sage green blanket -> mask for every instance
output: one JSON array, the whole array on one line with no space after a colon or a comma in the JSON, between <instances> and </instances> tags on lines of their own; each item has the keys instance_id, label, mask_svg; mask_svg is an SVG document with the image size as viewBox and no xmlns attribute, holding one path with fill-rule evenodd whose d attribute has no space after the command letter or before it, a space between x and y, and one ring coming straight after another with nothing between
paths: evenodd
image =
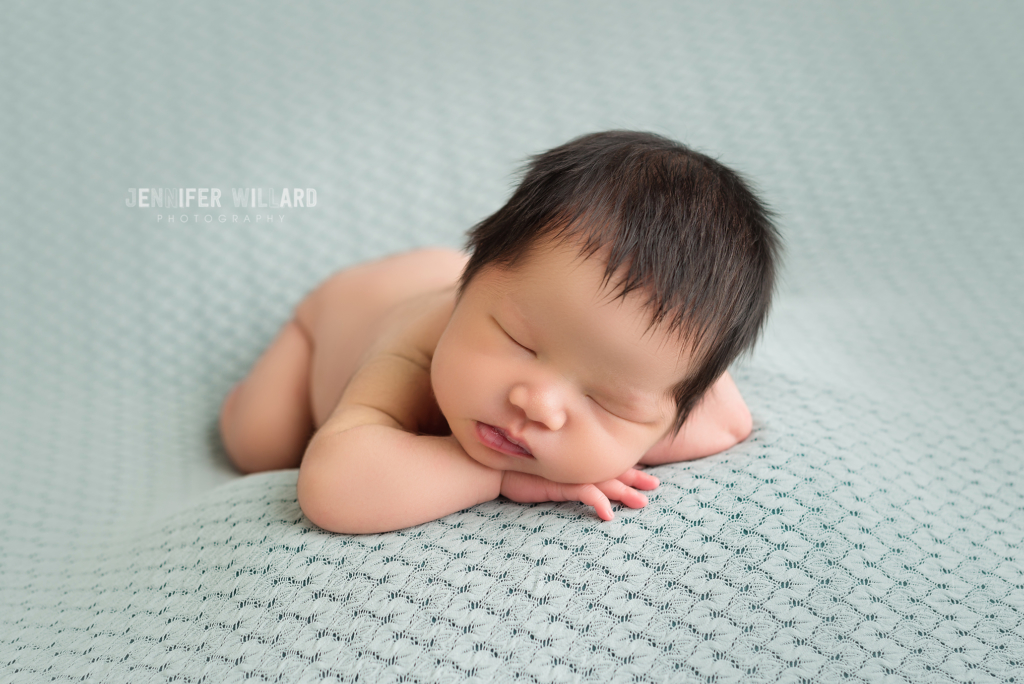
<instances>
[{"instance_id":1,"label":"sage green blanket","mask_svg":"<svg viewBox=\"0 0 1024 684\"><path fill-rule=\"evenodd\" d=\"M1017 3L983 3L326 3L176 4L5 3L0 24L0 640L0 682L306 682L1022 681L1024 677L1024 297L1024 40L1024 14ZM401 532L360 537L326 534L304 519L295 500L295 470L241 478L227 463L215 429L219 405L310 288L337 268L423 244L460 246L465 229L504 203L522 159L586 132L611 128L650 130L681 140L745 172L779 213L787 248L782 287L763 345L732 369L756 420L752 438L719 457L656 469L663 483L644 510L620 510L610 524L576 504L519 505L502 499ZM161 188L162 207L128 207L129 188ZM262 189L265 206L236 207L232 189ZM221 189L220 207L199 205L200 187ZM315 206L294 206L294 188L315 189ZM185 208L168 205L179 189L197 189Z\"/></svg>"}]
</instances>

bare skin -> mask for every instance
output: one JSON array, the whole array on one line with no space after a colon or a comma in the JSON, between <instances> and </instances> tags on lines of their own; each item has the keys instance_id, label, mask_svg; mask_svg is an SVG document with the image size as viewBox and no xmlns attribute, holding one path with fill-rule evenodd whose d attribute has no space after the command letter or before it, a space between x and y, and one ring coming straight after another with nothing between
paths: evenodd
<instances>
[{"instance_id":1,"label":"bare skin","mask_svg":"<svg viewBox=\"0 0 1024 684\"><path fill-rule=\"evenodd\" d=\"M636 490L656 488L657 480L623 462L619 476L599 483L552 481L533 473L505 471L491 462L482 463L461 448L473 438L453 435L431 388L431 364L436 346L451 322L455 306L455 286L468 257L450 249L422 249L359 265L333 275L305 298L248 375L225 399L219 424L228 455L242 473L300 467L299 495L304 512L322 528L346 532L375 532L417 524L496 497L499 493L518 501L576 500L595 507L602 518L611 519L610 498L636 508L646 504L646 498ZM750 414L727 373L710 390L679 434L647 442L640 463L650 465L697 458L726 449L750 434ZM369 458L345 460L346 453L401 455L393 462ZM379 507L385 489L399 505ZM432 478L443 485L428 488L435 493L426 497L423 485Z\"/></svg>"},{"instance_id":2,"label":"bare skin","mask_svg":"<svg viewBox=\"0 0 1024 684\"><path fill-rule=\"evenodd\" d=\"M408 324L397 314L402 310L421 310L417 300L437 300L436 294L451 289L451 295L468 257L455 249L423 248L350 267L329 277L303 299L247 377L233 388L223 403L220 420L221 435L230 459L242 473L297 468L311 436L327 420L371 345L389 332L393 335Z\"/></svg>"}]
</instances>

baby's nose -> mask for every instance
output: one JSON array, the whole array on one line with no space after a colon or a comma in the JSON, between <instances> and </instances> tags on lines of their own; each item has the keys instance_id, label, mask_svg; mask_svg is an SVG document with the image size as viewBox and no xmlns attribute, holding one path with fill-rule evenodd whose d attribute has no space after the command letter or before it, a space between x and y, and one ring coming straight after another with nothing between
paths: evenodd
<instances>
[{"instance_id":1,"label":"baby's nose","mask_svg":"<svg viewBox=\"0 0 1024 684\"><path fill-rule=\"evenodd\" d=\"M559 430L566 423L566 414L563 402L556 387L529 387L524 384L516 384L509 393L509 399L512 404L522 409L529 420L543 423L549 430Z\"/></svg>"}]
</instances>

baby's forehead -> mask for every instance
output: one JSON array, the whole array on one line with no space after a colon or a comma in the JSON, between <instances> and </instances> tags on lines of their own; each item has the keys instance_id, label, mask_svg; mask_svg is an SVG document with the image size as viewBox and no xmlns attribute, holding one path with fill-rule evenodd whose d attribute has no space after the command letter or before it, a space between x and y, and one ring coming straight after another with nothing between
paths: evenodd
<instances>
[{"instance_id":1,"label":"baby's forehead","mask_svg":"<svg viewBox=\"0 0 1024 684\"><path fill-rule=\"evenodd\" d=\"M622 264L612 273L608 273L609 247L605 246L591 253L587 252L580 241L564 239L557 242L548 241L530 248L515 267L506 271L508 276L526 281L544 279L547 274L543 270L543 259L538 259L545 249L549 250L553 248L570 250L574 257L574 264L566 272L565 277L587 286L590 297L570 300L570 305L580 309L617 302L619 306L629 310L646 321L647 334L661 333L673 339L673 343L681 352L689 346L685 330L672 328L666 318L660 321L655 320L657 304L652 288L636 287L626 292L625 287L629 267L627 263ZM592 277L595 270L601 273L600 282ZM532 265L541 268L528 268Z\"/></svg>"}]
</instances>

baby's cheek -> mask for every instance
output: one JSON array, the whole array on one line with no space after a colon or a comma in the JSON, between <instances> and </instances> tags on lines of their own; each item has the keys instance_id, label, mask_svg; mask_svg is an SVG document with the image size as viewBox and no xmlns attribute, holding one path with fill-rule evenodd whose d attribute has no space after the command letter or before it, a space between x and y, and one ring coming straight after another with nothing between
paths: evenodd
<instances>
[{"instance_id":1,"label":"baby's cheek","mask_svg":"<svg viewBox=\"0 0 1024 684\"><path fill-rule=\"evenodd\" d=\"M436 349L431 362L431 387L441 412L450 420L453 418L452 411L452 403L457 397L457 384L452 375L457 372L457 365L453 363L448 345L443 344L444 336Z\"/></svg>"},{"instance_id":2,"label":"baby's cheek","mask_svg":"<svg viewBox=\"0 0 1024 684\"><path fill-rule=\"evenodd\" d=\"M589 468L595 479L591 482L598 482L617 478L639 462L645 451L640 441L633 434L605 435L599 447L595 447L590 460Z\"/></svg>"},{"instance_id":3,"label":"baby's cheek","mask_svg":"<svg viewBox=\"0 0 1024 684\"><path fill-rule=\"evenodd\" d=\"M597 483L618 477L632 465L622 451L621 447L594 426L590 426L590 430L577 441L575 447L562 451L566 456L557 467L558 474L550 479L564 482L581 483Z\"/></svg>"},{"instance_id":4,"label":"baby's cheek","mask_svg":"<svg viewBox=\"0 0 1024 684\"><path fill-rule=\"evenodd\" d=\"M470 409L474 401L466 385L466 375L472 370L462 361L467 355L457 353L457 350L439 344L432 361L431 370L431 385L438 408L450 427L452 435L467 452L472 454L474 449L473 420Z\"/></svg>"}]
</instances>

